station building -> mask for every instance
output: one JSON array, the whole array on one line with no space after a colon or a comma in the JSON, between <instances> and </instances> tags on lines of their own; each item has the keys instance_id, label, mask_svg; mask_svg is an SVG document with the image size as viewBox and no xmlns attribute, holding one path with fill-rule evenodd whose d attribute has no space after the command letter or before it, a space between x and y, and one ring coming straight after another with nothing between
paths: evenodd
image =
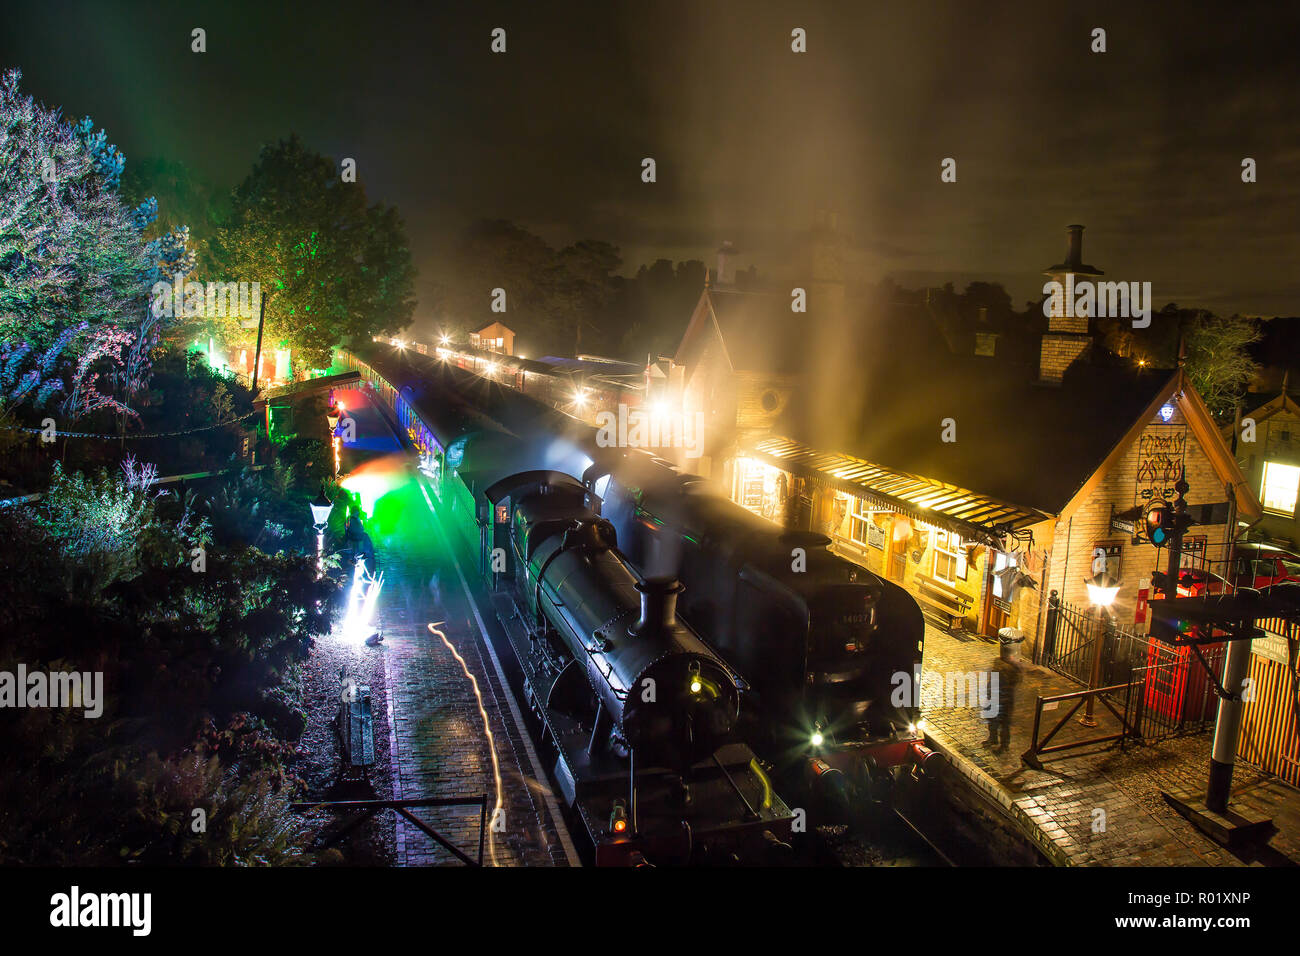
<instances>
[{"instance_id":1,"label":"station building","mask_svg":"<svg viewBox=\"0 0 1300 956\"><path fill-rule=\"evenodd\" d=\"M1181 370L1152 370L1094 349L1087 314L1051 314L1028 361L989 332L966 354L953 353L920 306L902 304L834 340L816 318L793 315L786 297L734 291L706 286L673 360L683 409L708 416L707 454L693 470L716 480L737 503L788 528L825 532L838 553L911 590L933 623L989 636L1010 625L1025 632L1027 656L1041 653L1050 594L1081 609L1088 607L1086 580L1099 553L1122 586L1113 610L1119 625L1141 632L1157 550L1136 535L1135 515L1153 498L1174 499L1173 484L1185 470L1197 523L1186 537L1184 566L1207 566L1226 554L1231 530L1261 517L1261 504L1204 403ZM1081 259L1081 227L1070 227L1067 260L1044 271L1062 284L1071 272L1081 280L1102 274Z\"/></svg>"}]
</instances>

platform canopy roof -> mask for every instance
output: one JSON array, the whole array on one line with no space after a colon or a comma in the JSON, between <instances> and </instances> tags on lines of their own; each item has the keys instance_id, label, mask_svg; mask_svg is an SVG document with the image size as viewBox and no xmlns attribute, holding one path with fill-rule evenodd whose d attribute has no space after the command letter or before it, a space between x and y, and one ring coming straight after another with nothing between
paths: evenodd
<instances>
[{"instance_id":1,"label":"platform canopy roof","mask_svg":"<svg viewBox=\"0 0 1300 956\"><path fill-rule=\"evenodd\" d=\"M742 450L749 455L794 474L819 480L849 494L865 498L887 509L955 531L967 540L978 541L1000 548L1007 547L1006 538L1052 517L1033 508L1014 505L950 484L893 470L846 454L825 452L785 437L769 436L741 442Z\"/></svg>"}]
</instances>

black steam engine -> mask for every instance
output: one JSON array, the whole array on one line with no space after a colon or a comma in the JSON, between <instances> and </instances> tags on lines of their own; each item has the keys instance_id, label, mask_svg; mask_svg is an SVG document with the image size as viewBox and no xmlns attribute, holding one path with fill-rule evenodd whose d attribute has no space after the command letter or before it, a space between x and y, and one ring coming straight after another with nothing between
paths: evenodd
<instances>
[{"instance_id":1,"label":"black steam engine","mask_svg":"<svg viewBox=\"0 0 1300 956\"><path fill-rule=\"evenodd\" d=\"M505 625L523 670L526 695L543 722L557 752L555 774L564 797L578 811L595 846L597 863L770 861L787 849L792 815L772 789L753 752L738 738L739 680L732 670L674 614L680 586L675 581L639 579L617 551L614 528L584 506L585 490L575 479L553 472L508 475L483 493L494 519L494 533L484 536L484 564L498 585L494 604Z\"/></svg>"},{"instance_id":2,"label":"black steam engine","mask_svg":"<svg viewBox=\"0 0 1300 956\"><path fill-rule=\"evenodd\" d=\"M937 757L922 744L914 688L921 669L924 627L919 606L903 589L830 552L828 537L813 532L786 532L644 454L634 453L593 465L584 477L592 500L599 499L600 513L614 525L630 562L651 574L673 569L685 587L680 603L682 616L751 683L742 724L758 750L775 763L784 780L799 772L834 804L886 799L900 772L920 772Z\"/></svg>"}]
</instances>

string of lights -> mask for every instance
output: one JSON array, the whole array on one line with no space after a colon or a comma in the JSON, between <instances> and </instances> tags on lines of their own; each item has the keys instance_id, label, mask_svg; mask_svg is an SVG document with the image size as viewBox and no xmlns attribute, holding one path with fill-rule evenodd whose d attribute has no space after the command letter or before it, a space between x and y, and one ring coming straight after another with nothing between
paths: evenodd
<instances>
[{"instance_id":1,"label":"string of lights","mask_svg":"<svg viewBox=\"0 0 1300 956\"><path fill-rule=\"evenodd\" d=\"M263 415L262 411L253 411L242 416L209 425L175 431L125 435L63 431L55 430L54 437L77 438L86 438L117 441L180 436L219 428L238 423L253 417ZM0 430L39 434L47 434L47 428L19 426L0 426Z\"/></svg>"}]
</instances>

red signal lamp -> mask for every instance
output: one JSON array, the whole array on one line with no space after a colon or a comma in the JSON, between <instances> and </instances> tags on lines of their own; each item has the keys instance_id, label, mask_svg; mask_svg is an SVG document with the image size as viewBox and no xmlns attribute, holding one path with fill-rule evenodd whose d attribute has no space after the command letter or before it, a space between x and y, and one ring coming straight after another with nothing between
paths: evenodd
<instances>
[{"instance_id":1,"label":"red signal lamp","mask_svg":"<svg viewBox=\"0 0 1300 956\"><path fill-rule=\"evenodd\" d=\"M625 803L621 800L615 800L610 817L610 830L616 834L623 834L627 832L628 828L628 823Z\"/></svg>"}]
</instances>

